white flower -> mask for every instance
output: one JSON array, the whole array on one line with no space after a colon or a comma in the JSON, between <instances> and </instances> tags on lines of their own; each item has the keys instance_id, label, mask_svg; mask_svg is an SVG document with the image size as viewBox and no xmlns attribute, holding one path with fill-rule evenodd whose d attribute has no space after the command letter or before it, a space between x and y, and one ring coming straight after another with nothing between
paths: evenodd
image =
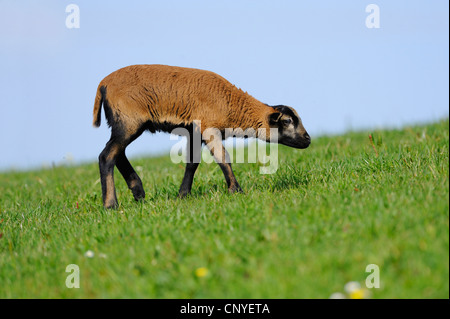
<instances>
[{"instance_id":1,"label":"white flower","mask_svg":"<svg viewBox=\"0 0 450 319\"><path fill-rule=\"evenodd\" d=\"M84 255L85 257L92 258L94 257L94 252L90 250L88 250Z\"/></svg>"},{"instance_id":2,"label":"white flower","mask_svg":"<svg viewBox=\"0 0 450 319\"><path fill-rule=\"evenodd\" d=\"M334 293L328 298L331 299L346 299L346 297L343 293L337 292L335 293Z\"/></svg>"},{"instance_id":3,"label":"white flower","mask_svg":"<svg viewBox=\"0 0 450 319\"><path fill-rule=\"evenodd\" d=\"M348 282L344 287L344 290L349 294L350 294L355 291L361 289L361 287L360 283L355 281L350 281L352 282Z\"/></svg>"}]
</instances>

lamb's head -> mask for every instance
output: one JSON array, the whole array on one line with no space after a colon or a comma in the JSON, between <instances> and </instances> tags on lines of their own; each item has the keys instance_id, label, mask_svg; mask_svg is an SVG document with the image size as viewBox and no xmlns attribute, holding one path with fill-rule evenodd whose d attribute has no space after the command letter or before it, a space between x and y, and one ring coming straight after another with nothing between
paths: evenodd
<instances>
[{"instance_id":1,"label":"lamb's head","mask_svg":"<svg viewBox=\"0 0 450 319\"><path fill-rule=\"evenodd\" d=\"M278 105L274 106L270 106L274 109L274 112L269 114L269 124L271 128L278 128L278 143L292 147L301 149L306 148L310 145L311 140L309 135L305 129L302 123L301 119L295 110L291 107L286 106L282 105Z\"/></svg>"}]
</instances>

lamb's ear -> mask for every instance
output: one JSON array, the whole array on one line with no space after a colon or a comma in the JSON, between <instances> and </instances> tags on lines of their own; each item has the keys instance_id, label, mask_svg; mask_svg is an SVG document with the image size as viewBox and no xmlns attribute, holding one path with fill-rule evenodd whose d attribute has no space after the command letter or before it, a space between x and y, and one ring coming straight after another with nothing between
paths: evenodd
<instances>
[{"instance_id":1,"label":"lamb's ear","mask_svg":"<svg viewBox=\"0 0 450 319\"><path fill-rule=\"evenodd\" d=\"M279 120L282 115L282 113L278 112L274 112L269 115L269 124L271 125L275 125L277 124Z\"/></svg>"}]
</instances>

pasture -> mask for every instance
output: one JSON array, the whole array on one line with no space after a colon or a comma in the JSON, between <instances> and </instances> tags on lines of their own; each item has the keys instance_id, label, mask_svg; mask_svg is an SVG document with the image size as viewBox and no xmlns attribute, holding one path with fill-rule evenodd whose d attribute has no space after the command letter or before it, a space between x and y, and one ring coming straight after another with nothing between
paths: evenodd
<instances>
[{"instance_id":1,"label":"pasture","mask_svg":"<svg viewBox=\"0 0 450 319\"><path fill-rule=\"evenodd\" d=\"M222 172L216 164L201 164L195 177L191 196L184 199L176 198L184 172L184 165L171 163L169 156L129 159L141 177L147 195L145 203L136 203L117 169L115 173L119 210L105 210L102 205L98 163L20 172L0 172L0 298L328 298L333 292L342 292L345 284L351 280L365 284L367 264L379 265L381 287L370 289L372 298L449 298L449 121L446 119L432 124L411 126L400 129L351 132L338 136L313 137L309 149L300 150L279 146L279 170L273 175L259 175L259 164L232 164L235 174L245 194L228 194ZM80 288L66 288L66 267L70 264L78 264L80 272Z\"/></svg>"}]
</instances>

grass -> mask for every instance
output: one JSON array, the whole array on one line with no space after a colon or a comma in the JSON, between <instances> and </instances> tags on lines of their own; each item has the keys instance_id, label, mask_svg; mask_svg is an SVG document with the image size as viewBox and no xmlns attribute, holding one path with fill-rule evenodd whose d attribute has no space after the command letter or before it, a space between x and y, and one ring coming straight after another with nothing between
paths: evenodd
<instances>
[{"instance_id":1,"label":"grass","mask_svg":"<svg viewBox=\"0 0 450 319\"><path fill-rule=\"evenodd\" d=\"M97 163L72 167L57 167L40 171L0 173L0 298L327 298L334 292L343 291L343 286L351 280L365 284L367 264L377 264L380 270L381 288L371 290L372 298L449 298L449 119L434 124L371 132L354 132L339 136L313 138L313 144L305 151L279 146L279 170L273 175L259 175L259 164L234 164L235 173L246 194L227 195L223 176L216 164L201 164L195 178L192 196L178 200L177 193L184 171L183 165L172 163L168 156L131 160L143 181L147 196L146 203L135 203L119 173L115 172L117 192L120 204L119 210L104 210L101 205L101 193ZM70 289L65 286L68 264L77 264L80 270L80 289ZM88 249L95 254L92 258L84 256Z\"/></svg>"}]
</instances>

